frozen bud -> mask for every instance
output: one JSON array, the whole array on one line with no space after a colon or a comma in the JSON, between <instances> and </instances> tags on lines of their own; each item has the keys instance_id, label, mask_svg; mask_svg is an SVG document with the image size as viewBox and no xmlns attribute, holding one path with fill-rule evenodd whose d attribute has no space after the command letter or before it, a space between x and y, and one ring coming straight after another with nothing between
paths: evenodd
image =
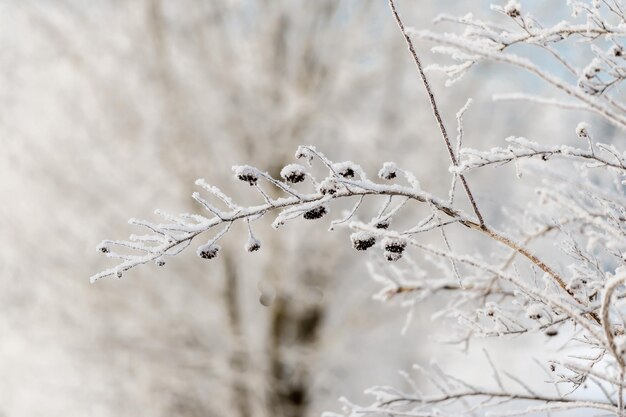
<instances>
[{"instance_id":1,"label":"frozen bud","mask_svg":"<svg viewBox=\"0 0 626 417\"><path fill-rule=\"evenodd\" d=\"M163 258L160 257L155 260L155 264L160 267L165 266L166 263L165 262L163 259Z\"/></svg>"},{"instance_id":2,"label":"frozen bud","mask_svg":"<svg viewBox=\"0 0 626 417\"><path fill-rule=\"evenodd\" d=\"M382 220L378 220L374 225L375 228L380 229L388 229L390 224L390 219L380 219Z\"/></svg>"},{"instance_id":3,"label":"frozen bud","mask_svg":"<svg viewBox=\"0 0 626 417\"><path fill-rule=\"evenodd\" d=\"M391 180L397 177L397 171L398 169L396 164L392 162L386 162L382 165L384 166L379 170L378 174L379 178L387 180Z\"/></svg>"},{"instance_id":4,"label":"frozen bud","mask_svg":"<svg viewBox=\"0 0 626 417\"><path fill-rule=\"evenodd\" d=\"M326 207L322 205L314 208L307 211L303 214L303 218L309 220L313 220L318 219L322 217L326 214L327 214L327 209Z\"/></svg>"},{"instance_id":5,"label":"frozen bud","mask_svg":"<svg viewBox=\"0 0 626 417\"><path fill-rule=\"evenodd\" d=\"M504 12L510 17L515 18L520 16L521 14L521 6L519 2L515 0L510 0L504 7Z\"/></svg>"},{"instance_id":6,"label":"frozen bud","mask_svg":"<svg viewBox=\"0 0 626 417\"><path fill-rule=\"evenodd\" d=\"M398 237L385 237L382 242L385 252L398 253L400 254L403 253L406 247L407 243L405 239Z\"/></svg>"},{"instance_id":7,"label":"frozen bud","mask_svg":"<svg viewBox=\"0 0 626 417\"><path fill-rule=\"evenodd\" d=\"M545 313L543 305L538 303L536 304L532 304L528 306L526 311L527 317L534 320L538 320L542 318L543 317Z\"/></svg>"},{"instance_id":8,"label":"frozen bud","mask_svg":"<svg viewBox=\"0 0 626 417\"><path fill-rule=\"evenodd\" d=\"M355 177L356 173L360 171L360 167L352 162L351 161L342 162L333 164L332 166L339 176L347 179L351 179Z\"/></svg>"},{"instance_id":9,"label":"frozen bud","mask_svg":"<svg viewBox=\"0 0 626 417\"><path fill-rule=\"evenodd\" d=\"M319 192L324 195L332 195L336 194L339 189L339 185L335 179L333 178L327 178L319 184L318 189Z\"/></svg>"},{"instance_id":10,"label":"frozen bud","mask_svg":"<svg viewBox=\"0 0 626 417\"><path fill-rule=\"evenodd\" d=\"M303 147L304 146L299 146L295 154L296 159L306 159L309 164L310 165L313 159L313 153L311 149Z\"/></svg>"},{"instance_id":11,"label":"frozen bud","mask_svg":"<svg viewBox=\"0 0 626 417\"><path fill-rule=\"evenodd\" d=\"M589 136L589 132L590 126L588 123L582 122L577 125L576 129L576 133L579 138L588 138Z\"/></svg>"},{"instance_id":12,"label":"frozen bud","mask_svg":"<svg viewBox=\"0 0 626 417\"><path fill-rule=\"evenodd\" d=\"M101 243L101 244L97 246L97 250L100 252L105 254L110 252L110 249L108 245L103 243Z\"/></svg>"},{"instance_id":13,"label":"frozen bud","mask_svg":"<svg viewBox=\"0 0 626 417\"><path fill-rule=\"evenodd\" d=\"M286 182L291 183L299 183L304 181L306 176L305 168L301 165L297 164L290 164L281 169L280 175Z\"/></svg>"},{"instance_id":14,"label":"frozen bud","mask_svg":"<svg viewBox=\"0 0 626 417\"><path fill-rule=\"evenodd\" d=\"M398 252L384 251L384 256L386 260L390 262L394 262L398 260L402 257L402 253L400 252Z\"/></svg>"},{"instance_id":15,"label":"frozen bud","mask_svg":"<svg viewBox=\"0 0 626 417\"><path fill-rule=\"evenodd\" d=\"M374 245L376 241L376 236L369 232L364 231L356 232L351 234L350 238L353 246L356 250L363 251L368 249Z\"/></svg>"},{"instance_id":16,"label":"frozen bud","mask_svg":"<svg viewBox=\"0 0 626 417\"><path fill-rule=\"evenodd\" d=\"M249 166L235 166L232 168L235 173L235 177L241 181L248 182L251 186L257 184L258 178L257 171L253 168Z\"/></svg>"},{"instance_id":17,"label":"frozen bud","mask_svg":"<svg viewBox=\"0 0 626 417\"><path fill-rule=\"evenodd\" d=\"M623 56L623 48L619 45L615 44L617 45L613 45L610 49L610 54L616 57L620 57Z\"/></svg>"},{"instance_id":18,"label":"frozen bud","mask_svg":"<svg viewBox=\"0 0 626 417\"><path fill-rule=\"evenodd\" d=\"M245 250L249 252L253 252L259 250L261 246L261 241L252 236L250 236L247 241L245 245Z\"/></svg>"},{"instance_id":19,"label":"frozen bud","mask_svg":"<svg viewBox=\"0 0 626 417\"><path fill-rule=\"evenodd\" d=\"M208 243L197 248L197 255L203 259L212 259L216 257L220 249L220 246L215 244L209 243Z\"/></svg>"}]
</instances>

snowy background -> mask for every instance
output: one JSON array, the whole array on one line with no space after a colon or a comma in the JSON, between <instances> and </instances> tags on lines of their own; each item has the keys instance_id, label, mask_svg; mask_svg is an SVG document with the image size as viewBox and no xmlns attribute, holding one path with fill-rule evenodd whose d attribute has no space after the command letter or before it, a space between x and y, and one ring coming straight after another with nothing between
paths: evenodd
<instances>
[{"instance_id":1,"label":"snowy background","mask_svg":"<svg viewBox=\"0 0 626 417\"><path fill-rule=\"evenodd\" d=\"M246 230L238 228L224 245L229 253L214 264L203 263L190 251L161 268L151 265L131 271L122 278L89 283L89 276L110 265L94 250L100 239L126 237L132 229L125 222L131 217L149 217L156 207L173 212L198 210L191 197L195 178L203 178L245 201L248 187L232 180L231 165L253 164L275 174L292 160L297 144L312 144L337 160L352 159L373 173L388 159L411 168L425 188L445 194L449 183L447 158L411 60L384 1L352 0L179 0L98 0L87 3L74 0L0 1L0 397L0 416L312 416L338 408L337 397L363 398L363 390L376 384L403 384L396 371L436 358L442 365L479 380L485 375L485 363L469 360L482 346L471 346L469 356L439 347L431 339L431 315L439 300L418 306L406 335L400 335L408 310L371 299L380 287L368 276L364 256L352 252L345 230L326 233L326 225L293 225L274 232L267 222L259 233L265 239L262 251L249 255L242 248ZM446 88L441 77L433 75L433 84L449 124L469 96L475 100L466 117L466 144L485 150L513 134L532 138L539 131L546 142L579 122L571 113L550 109L491 102L493 92L541 91L542 85L514 71L503 74L486 63L452 88ZM503 215L496 201L512 201L532 190L532 178L512 189L513 172L485 170L470 177L491 219ZM486 1L397 0L406 22L416 28L430 28L438 12L491 14ZM531 360L527 343L493 342L494 359L519 375ZM552 16L551 2L528 2L545 16ZM426 44L418 44L428 64L436 60ZM554 348L538 337L534 354Z\"/></svg>"}]
</instances>

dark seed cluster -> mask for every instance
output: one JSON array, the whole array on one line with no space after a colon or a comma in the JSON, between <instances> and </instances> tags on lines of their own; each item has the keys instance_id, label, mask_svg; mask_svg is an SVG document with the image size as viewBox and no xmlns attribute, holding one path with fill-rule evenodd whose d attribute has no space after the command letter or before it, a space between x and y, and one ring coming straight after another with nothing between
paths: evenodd
<instances>
[{"instance_id":1,"label":"dark seed cluster","mask_svg":"<svg viewBox=\"0 0 626 417\"><path fill-rule=\"evenodd\" d=\"M322 217L326 214L327 214L327 210L325 206L319 206L307 211L303 214L303 218L309 220L313 220L318 219Z\"/></svg>"},{"instance_id":2,"label":"dark seed cluster","mask_svg":"<svg viewBox=\"0 0 626 417\"><path fill-rule=\"evenodd\" d=\"M299 147L297 150L295 155L296 159L306 159L310 165L313 159L313 155L312 152L308 149L303 147Z\"/></svg>"},{"instance_id":3,"label":"dark seed cluster","mask_svg":"<svg viewBox=\"0 0 626 417\"><path fill-rule=\"evenodd\" d=\"M521 12L520 5L517 1L513 0L510 0L504 7L504 11L509 17L514 18L521 16Z\"/></svg>"},{"instance_id":4,"label":"dark seed cluster","mask_svg":"<svg viewBox=\"0 0 626 417\"><path fill-rule=\"evenodd\" d=\"M306 176L305 168L300 165L296 164L291 164L286 166L281 170L280 175L286 182L296 184L294 183L299 183L304 181Z\"/></svg>"},{"instance_id":5,"label":"dark seed cluster","mask_svg":"<svg viewBox=\"0 0 626 417\"><path fill-rule=\"evenodd\" d=\"M339 175L345 178L351 179L349 178L354 178L355 174L354 170L350 167L347 167L343 170L338 172Z\"/></svg>"},{"instance_id":6,"label":"dark seed cluster","mask_svg":"<svg viewBox=\"0 0 626 417\"><path fill-rule=\"evenodd\" d=\"M220 249L220 247L216 245L206 245L204 246L199 248L197 254L203 259L208 259L208 260L212 259L216 257Z\"/></svg>"},{"instance_id":7,"label":"dark seed cluster","mask_svg":"<svg viewBox=\"0 0 626 417\"><path fill-rule=\"evenodd\" d=\"M611 49L611 53L616 57L620 57L623 56L623 48L619 45L614 45Z\"/></svg>"},{"instance_id":8,"label":"dark seed cluster","mask_svg":"<svg viewBox=\"0 0 626 417\"><path fill-rule=\"evenodd\" d=\"M243 173L237 176L239 180L246 182L248 182L251 186L256 184L258 180L258 179L255 175L251 175Z\"/></svg>"},{"instance_id":9,"label":"dark seed cluster","mask_svg":"<svg viewBox=\"0 0 626 417\"><path fill-rule=\"evenodd\" d=\"M387 261L396 261L400 259L406 247L406 240L399 238L392 238L388 237L383 240L384 255Z\"/></svg>"},{"instance_id":10,"label":"dark seed cluster","mask_svg":"<svg viewBox=\"0 0 626 417\"><path fill-rule=\"evenodd\" d=\"M384 245L384 249L389 252L396 253L403 253L406 247L406 242L399 240L389 239L391 240L386 241Z\"/></svg>"},{"instance_id":11,"label":"dark seed cluster","mask_svg":"<svg viewBox=\"0 0 626 417\"><path fill-rule=\"evenodd\" d=\"M514 18L519 17L521 13L519 12L521 11L516 8L512 8L508 10L507 13L508 16Z\"/></svg>"},{"instance_id":12,"label":"dark seed cluster","mask_svg":"<svg viewBox=\"0 0 626 417\"><path fill-rule=\"evenodd\" d=\"M250 237L246 243L245 247L246 251L250 252L254 252L260 249L261 245L261 242L257 239L253 237Z\"/></svg>"},{"instance_id":13,"label":"dark seed cluster","mask_svg":"<svg viewBox=\"0 0 626 417\"><path fill-rule=\"evenodd\" d=\"M356 173L360 168L355 164L351 162L347 161L333 164L333 168L337 174L342 177L347 179L351 179L355 177Z\"/></svg>"},{"instance_id":14,"label":"dark seed cluster","mask_svg":"<svg viewBox=\"0 0 626 417\"><path fill-rule=\"evenodd\" d=\"M351 234L351 238L352 243L353 247L357 250L362 251L366 250L373 246L376 242L376 238L373 234L366 232L359 232Z\"/></svg>"},{"instance_id":15,"label":"dark seed cluster","mask_svg":"<svg viewBox=\"0 0 626 417\"><path fill-rule=\"evenodd\" d=\"M390 223L389 219L385 219L379 221L374 224L374 227L378 229L388 229L390 224Z\"/></svg>"},{"instance_id":16,"label":"dark seed cluster","mask_svg":"<svg viewBox=\"0 0 626 417\"><path fill-rule=\"evenodd\" d=\"M233 168L236 178L241 181L248 182L252 186L256 184L258 180L258 175L252 167L246 166L238 166Z\"/></svg>"},{"instance_id":17,"label":"dark seed cluster","mask_svg":"<svg viewBox=\"0 0 626 417\"><path fill-rule=\"evenodd\" d=\"M396 178L398 174L397 173L397 169L398 169L395 163L389 162L385 162L387 163L384 163L382 168L379 170L378 174L379 178L386 180L391 180Z\"/></svg>"},{"instance_id":18,"label":"dark seed cluster","mask_svg":"<svg viewBox=\"0 0 626 417\"><path fill-rule=\"evenodd\" d=\"M336 194L339 188L337 182L331 178L329 178L325 180L319 185L319 192L324 195L332 195Z\"/></svg>"}]
</instances>

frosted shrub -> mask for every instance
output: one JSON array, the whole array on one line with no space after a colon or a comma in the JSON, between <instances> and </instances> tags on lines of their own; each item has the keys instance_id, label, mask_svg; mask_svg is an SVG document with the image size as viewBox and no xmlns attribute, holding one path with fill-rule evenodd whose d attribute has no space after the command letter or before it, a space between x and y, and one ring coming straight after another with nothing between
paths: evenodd
<instances>
[{"instance_id":1,"label":"frosted shrub","mask_svg":"<svg viewBox=\"0 0 626 417\"><path fill-rule=\"evenodd\" d=\"M233 167L235 178L250 185L260 198L256 205L240 206L216 187L198 179L203 192L192 195L206 213L175 215L156 211L165 221L157 223L132 219L130 223L147 230L147 234L130 236L128 240L104 240L97 249L120 263L91 277L92 282L108 276L120 276L130 269L152 261L161 265L200 238L212 237L197 249L198 256L207 260L219 256L219 242L236 222L246 222L250 233L244 249L251 252L262 248L253 231L253 223L264 216L274 216L274 228L299 218L326 223L351 229L350 240L354 249L384 261L397 261L395 269L371 272L383 287L376 298L388 300L400 294L411 295L414 303L436 294L449 300L437 316L455 327L445 326L446 337L463 345L476 338L522 336L536 333L564 337L571 353L540 364L549 377L549 384L538 389L492 365L495 388L477 387L437 368L424 373L434 391L423 393L406 374L410 392L388 387L372 388L373 402L363 407L344 400L346 416L378 415L395 416L465 415L490 411L491 415L545 414L576 409L595 415L624 415L623 391L626 362L626 321L623 316L626 293L626 197L624 193L625 151L595 138L593 127L584 120L563 134L562 144L577 136L580 146L552 145L520 137L505 138L503 146L483 151L463 146L463 116L470 102L457 113L457 138L451 140L413 41L419 39L435 42L434 51L452 58L452 64L430 66L429 70L444 71L451 86L482 61L491 61L517 67L539 78L554 89L554 96L540 97L518 92L497 95L496 100L522 100L595 114L600 123L626 129L626 106L618 100L618 88L626 76L621 42L626 33L626 15L619 1L568 1L571 19L551 26L528 14L518 0L492 6L493 12L508 20L508 25L480 20L469 14L463 17L439 16L436 21L456 23L464 28L460 34L416 30L405 27L392 0L389 5L425 88L450 161L451 186L448 195L441 197L421 188L418 179L404 167L385 161L373 181L357 163L333 161L313 146L299 146L294 156L308 166L321 166L327 174L318 180L308 167L295 163L284 166L278 179L252 166ZM503 231L483 216L481 201L476 199L465 176L469 171L513 163L521 176L520 161L537 162L537 170L545 169L545 179L528 211ZM568 76L561 78L526 57L510 51L511 45L524 44L548 53ZM453 228L488 239L480 253L460 253L445 231ZM416 204L427 208L428 215L412 219L412 226L394 228L391 221ZM587 49L593 56L586 62L575 62L559 52L561 44ZM573 180L549 168L556 159L568 164L579 176ZM557 269L554 251L537 250L536 241L549 242L569 264ZM341 216L332 211L336 200L350 200L353 208ZM441 233L442 245L425 244L424 233L435 230ZM379 211L373 216L361 207L365 199L379 204ZM593 385L601 395L589 398L579 387ZM458 189L465 195L465 202L456 196ZM412 260L416 254L424 254L421 261ZM424 271L437 270L436 276Z\"/></svg>"}]
</instances>

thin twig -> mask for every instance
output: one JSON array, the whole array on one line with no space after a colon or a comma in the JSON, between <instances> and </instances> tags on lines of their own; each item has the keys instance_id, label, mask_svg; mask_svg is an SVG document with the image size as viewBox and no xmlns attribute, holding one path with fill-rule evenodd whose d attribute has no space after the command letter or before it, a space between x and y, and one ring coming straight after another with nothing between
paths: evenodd
<instances>
[{"instance_id":1,"label":"thin twig","mask_svg":"<svg viewBox=\"0 0 626 417\"><path fill-rule=\"evenodd\" d=\"M435 98L416 51L410 38L406 32L405 27L396 9L394 0L389 0L389 5L396 21L404 37L406 43L416 65L421 79L428 95L433 113L435 117L443 139L447 148L451 160L455 168L458 164L457 158L453 149L446 129L441 117ZM479 222L480 226L484 228L485 224L476 202L467 182L464 175L459 175L461 182Z\"/></svg>"}]
</instances>

